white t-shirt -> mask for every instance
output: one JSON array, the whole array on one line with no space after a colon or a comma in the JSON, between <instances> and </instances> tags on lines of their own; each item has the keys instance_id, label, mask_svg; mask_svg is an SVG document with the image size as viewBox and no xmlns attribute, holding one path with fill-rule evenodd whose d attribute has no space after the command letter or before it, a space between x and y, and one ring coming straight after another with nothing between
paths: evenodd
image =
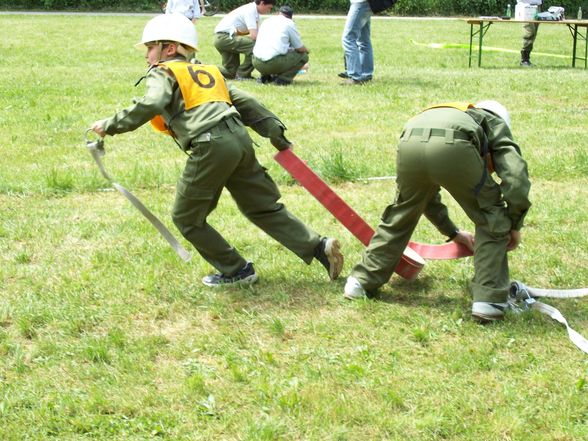
<instances>
[{"instance_id":1,"label":"white t-shirt","mask_svg":"<svg viewBox=\"0 0 588 441\"><path fill-rule=\"evenodd\" d=\"M259 15L255 2L251 2L235 9L225 16L221 20L215 28L214 32L226 32L232 36L237 31L245 33L250 29L258 29Z\"/></svg>"},{"instance_id":2,"label":"white t-shirt","mask_svg":"<svg viewBox=\"0 0 588 441\"><path fill-rule=\"evenodd\" d=\"M291 49L297 49L303 46L302 40L294 22L281 14L270 17L262 22L259 31L253 51L254 56L264 61L268 61L276 56L285 54Z\"/></svg>"},{"instance_id":3,"label":"white t-shirt","mask_svg":"<svg viewBox=\"0 0 588 441\"><path fill-rule=\"evenodd\" d=\"M191 20L195 18L197 19L201 17L200 5L199 0L168 0L167 5L165 10L166 14L179 13L184 15Z\"/></svg>"}]
</instances>

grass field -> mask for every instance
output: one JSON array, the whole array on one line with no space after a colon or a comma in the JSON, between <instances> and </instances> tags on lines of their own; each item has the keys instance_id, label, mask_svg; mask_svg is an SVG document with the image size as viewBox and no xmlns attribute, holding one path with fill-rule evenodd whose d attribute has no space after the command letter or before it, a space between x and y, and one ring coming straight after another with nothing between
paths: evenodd
<instances>
[{"instance_id":1,"label":"grass field","mask_svg":"<svg viewBox=\"0 0 588 441\"><path fill-rule=\"evenodd\" d=\"M430 261L415 283L394 277L374 301L347 302L342 299L343 279L330 284L320 265L307 266L244 220L227 193L210 220L256 267L261 281L250 289L210 290L199 282L212 269L198 257L184 264L135 209L103 180L81 142L88 124L128 105L143 90L132 86L145 70L143 55L135 50L147 16L70 16L0 15L0 40L4 61L0 67L0 126L2 161L0 165L0 440L146 440L588 440L588 357L571 344L563 327L541 315L508 315L503 323L483 327L471 321L467 284L473 273L473 260ZM467 49L435 49L413 43L468 43L469 27L463 21L372 20L376 68L375 81L363 87L342 88L336 75L342 69L341 19L300 19L298 25L311 56L309 72L288 89L239 82L282 118L299 154L374 226L395 190L394 181L365 182L356 178L395 175L395 143L405 120L431 103L497 98L511 110L513 131L530 166L533 205L523 232L524 245L510 255L512 277L531 286L573 288L588 286L588 72L570 67L570 58L534 55L535 69L519 68L516 53L487 52L482 68L467 69ZM186 158L171 141L145 128L106 140L105 165L117 180L135 193L176 233L169 216L176 180ZM361 256L362 246L271 159L275 151L268 141L252 134L259 144L258 155L280 186L285 204L317 231L340 238L347 259L343 276ZM536 52L569 56L572 42L564 26L542 26L536 44ZM551 301L580 333L588 334L588 300ZM519 50L521 29L517 24L492 27L484 40L488 46ZM216 16L199 21L200 59L214 64L221 61L211 43ZM439 243L445 240L424 220L414 234L417 241ZM465 230L473 226L445 193L454 220Z\"/></svg>"}]
</instances>

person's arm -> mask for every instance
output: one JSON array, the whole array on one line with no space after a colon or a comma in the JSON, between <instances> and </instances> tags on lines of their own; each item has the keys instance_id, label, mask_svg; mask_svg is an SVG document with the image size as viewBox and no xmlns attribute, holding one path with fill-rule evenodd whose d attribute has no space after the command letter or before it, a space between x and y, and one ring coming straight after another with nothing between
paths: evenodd
<instances>
[{"instance_id":1,"label":"person's arm","mask_svg":"<svg viewBox=\"0 0 588 441\"><path fill-rule=\"evenodd\" d=\"M113 135L132 131L146 123L156 116L162 114L165 108L170 102L172 98L174 78L162 68L155 68L150 70L146 77L146 85L147 89L145 94L142 98L135 99L132 105L118 112L110 118L103 120L97 121L92 125L92 129L101 136L107 135Z\"/></svg>"},{"instance_id":2,"label":"person's arm","mask_svg":"<svg viewBox=\"0 0 588 441\"><path fill-rule=\"evenodd\" d=\"M304 46L299 33L297 29L293 23L288 27L288 36L291 47L296 51L302 53L309 53L309 50Z\"/></svg>"},{"instance_id":3,"label":"person's arm","mask_svg":"<svg viewBox=\"0 0 588 441\"><path fill-rule=\"evenodd\" d=\"M438 229L440 233L446 236L452 241L458 235L459 231L457 227L449 217L447 208L441 201L441 196L438 191L434 198L429 202L424 211L424 214L431 223Z\"/></svg>"},{"instance_id":4,"label":"person's arm","mask_svg":"<svg viewBox=\"0 0 588 441\"><path fill-rule=\"evenodd\" d=\"M512 135L509 128L503 120L497 117L488 118L490 133L488 137L489 147L491 151L495 170L501 181L500 186L503 197L506 202L507 206L508 215L512 222L512 230L518 231L523 227L524 219L531 205L529 198L528 199L531 184L528 175L527 164L520 152L520 148L513 139Z\"/></svg>"},{"instance_id":5,"label":"person's arm","mask_svg":"<svg viewBox=\"0 0 588 441\"><path fill-rule=\"evenodd\" d=\"M229 86L229 92L232 103L239 113L244 124L250 127L260 135L269 139L273 146L280 150L284 150L292 146L292 143L285 137L284 132L286 128L279 118L251 95L232 86Z\"/></svg>"},{"instance_id":6,"label":"person's arm","mask_svg":"<svg viewBox=\"0 0 588 441\"><path fill-rule=\"evenodd\" d=\"M258 35L258 32L260 24L260 20L256 7L247 9L243 17L243 21L251 39L256 40Z\"/></svg>"},{"instance_id":7,"label":"person's arm","mask_svg":"<svg viewBox=\"0 0 588 441\"><path fill-rule=\"evenodd\" d=\"M195 25L201 16L201 9L200 0L193 0L193 16L192 21Z\"/></svg>"}]
</instances>

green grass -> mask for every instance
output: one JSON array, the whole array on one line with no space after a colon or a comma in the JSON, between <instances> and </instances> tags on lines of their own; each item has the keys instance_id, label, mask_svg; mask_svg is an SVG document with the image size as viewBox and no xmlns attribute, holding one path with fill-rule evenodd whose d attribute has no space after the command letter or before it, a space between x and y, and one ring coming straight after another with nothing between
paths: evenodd
<instances>
[{"instance_id":1,"label":"green grass","mask_svg":"<svg viewBox=\"0 0 588 441\"><path fill-rule=\"evenodd\" d=\"M473 273L472 259L429 262L417 281L409 283L395 276L376 301L343 302L343 280L330 284L319 265L306 266L241 217L227 193L210 220L248 258L254 261L261 281L250 289L210 290L198 281L212 269L198 257L184 264L131 205L104 181L82 144L83 133L90 123L128 105L143 90L132 86L145 70L143 55L131 47L139 39L147 16L0 16L4 62L0 68L0 130L3 160L0 164L0 439L209 440L403 440L584 440L588 438L588 359L569 342L564 327L539 315L509 315L503 324L480 326L469 319L470 301L467 284ZM355 181L360 177L395 175L395 143L405 120L431 103L497 98L511 110L513 131L530 165L533 206L523 233L524 245L510 256L512 277L533 286L572 288L588 285L588 239L587 70L571 68L569 59L545 56L532 57L539 69L519 69L516 54L487 52L482 68L467 69L467 49L433 49L411 43L467 43L469 26L459 21L373 20L376 80L364 87L342 88L336 75L343 68L340 41L343 20L299 20L302 37L311 51L310 70L289 89L239 82L283 118L298 154L316 170L372 225L376 225L382 210L395 193L394 181ZM115 178L138 195L175 233L169 216L175 183L186 159L171 141L145 128L106 140L105 164ZM344 276L361 257L362 246L270 158L276 150L254 133L258 155L280 186L286 206L319 232L341 238L347 260ZM569 56L572 42L564 26L542 26L535 51ZM586 300L548 301L559 308L577 331L588 335L588 305ZM486 45L519 50L521 29L518 25L493 26L485 38ZM201 59L215 64L220 60L211 43L216 17L199 21ZM414 234L418 241L439 243L444 239L424 220ZM453 219L465 229L473 226L446 194Z\"/></svg>"}]
</instances>

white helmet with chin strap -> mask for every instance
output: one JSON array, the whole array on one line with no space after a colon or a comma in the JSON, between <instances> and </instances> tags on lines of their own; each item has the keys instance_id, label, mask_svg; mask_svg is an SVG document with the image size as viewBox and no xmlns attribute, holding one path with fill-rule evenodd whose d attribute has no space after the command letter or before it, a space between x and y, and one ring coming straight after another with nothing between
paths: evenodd
<instances>
[{"instance_id":1,"label":"white helmet with chin strap","mask_svg":"<svg viewBox=\"0 0 588 441\"><path fill-rule=\"evenodd\" d=\"M145 49L147 43L151 43L168 41L180 43L188 52L197 51L197 35L196 30L193 24L188 18L181 14L165 14L159 15L152 19L146 24L142 35L141 42L134 45L139 49Z\"/></svg>"},{"instance_id":2,"label":"white helmet with chin strap","mask_svg":"<svg viewBox=\"0 0 588 441\"><path fill-rule=\"evenodd\" d=\"M509 128L511 127L511 122L509 113L505 107L497 101L493 100L484 100L475 104L475 107L489 111L503 119Z\"/></svg>"}]
</instances>

